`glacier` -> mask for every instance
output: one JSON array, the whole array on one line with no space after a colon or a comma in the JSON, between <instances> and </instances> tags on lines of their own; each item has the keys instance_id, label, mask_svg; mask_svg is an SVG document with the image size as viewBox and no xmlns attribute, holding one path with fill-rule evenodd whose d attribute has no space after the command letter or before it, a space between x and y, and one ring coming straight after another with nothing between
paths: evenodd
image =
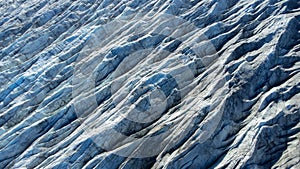
<instances>
[{"instance_id":1,"label":"glacier","mask_svg":"<svg viewBox=\"0 0 300 169\"><path fill-rule=\"evenodd\" d=\"M247 168L300 168L300 5L300 1L295 0L141 0L0 0L0 168L45 168L64 169L70 168L129 169L162 168L166 169Z\"/></svg>"}]
</instances>

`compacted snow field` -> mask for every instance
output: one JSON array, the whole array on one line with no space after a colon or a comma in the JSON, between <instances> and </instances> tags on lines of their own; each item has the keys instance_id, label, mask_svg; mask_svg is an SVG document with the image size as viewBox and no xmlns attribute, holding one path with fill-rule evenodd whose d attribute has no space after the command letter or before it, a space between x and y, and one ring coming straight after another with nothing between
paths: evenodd
<instances>
[{"instance_id":1,"label":"compacted snow field","mask_svg":"<svg viewBox=\"0 0 300 169\"><path fill-rule=\"evenodd\" d=\"M271 168L300 168L300 2L296 0L1 0L0 5L0 168L48 168L65 169L69 168L132 169L161 168L175 169L238 168L260 169Z\"/></svg>"}]
</instances>

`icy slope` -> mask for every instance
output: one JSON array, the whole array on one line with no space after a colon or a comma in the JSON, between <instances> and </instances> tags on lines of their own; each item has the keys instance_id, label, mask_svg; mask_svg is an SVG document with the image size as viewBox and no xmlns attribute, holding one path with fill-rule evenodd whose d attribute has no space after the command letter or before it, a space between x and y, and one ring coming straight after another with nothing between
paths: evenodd
<instances>
[{"instance_id":1,"label":"icy slope","mask_svg":"<svg viewBox=\"0 0 300 169\"><path fill-rule=\"evenodd\" d=\"M0 168L129 168L198 168L300 168L300 1L294 0L122 0L2 0L0 7Z\"/></svg>"}]
</instances>

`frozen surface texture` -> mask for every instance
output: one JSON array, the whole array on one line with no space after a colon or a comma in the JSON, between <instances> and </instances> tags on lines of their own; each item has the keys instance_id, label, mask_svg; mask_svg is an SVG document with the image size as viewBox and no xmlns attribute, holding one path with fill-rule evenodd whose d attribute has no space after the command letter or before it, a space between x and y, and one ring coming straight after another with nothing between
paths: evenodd
<instances>
[{"instance_id":1,"label":"frozen surface texture","mask_svg":"<svg viewBox=\"0 0 300 169\"><path fill-rule=\"evenodd\" d=\"M0 168L48 168L63 169L67 168L134 169L157 168L175 169L237 168L261 169L270 168L300 168L300 0L294 0L44 0L1 0L0 5Z\"/></svg>"}]
</instances>

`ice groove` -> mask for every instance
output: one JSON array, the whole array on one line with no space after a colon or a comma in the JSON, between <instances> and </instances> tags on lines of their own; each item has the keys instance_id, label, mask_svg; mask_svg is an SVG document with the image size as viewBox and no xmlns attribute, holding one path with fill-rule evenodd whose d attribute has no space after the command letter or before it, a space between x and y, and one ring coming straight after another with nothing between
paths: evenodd
<instances>
[{"instance_id":1,"label":"ice groove","mask_svg":"<svg viewBox=\"0 0 300 169\"><path fill-rule=\"evenodd\" d=\"M153 1L141 0L51 0L47 1L27 0L0 1L0 168L110 168L290 168L299 168L300 113L299 109L300 89L300 52L300 3L296 0L256 0L252 1L240 0L157 0Z\"/></svg>"}]
</instances>

